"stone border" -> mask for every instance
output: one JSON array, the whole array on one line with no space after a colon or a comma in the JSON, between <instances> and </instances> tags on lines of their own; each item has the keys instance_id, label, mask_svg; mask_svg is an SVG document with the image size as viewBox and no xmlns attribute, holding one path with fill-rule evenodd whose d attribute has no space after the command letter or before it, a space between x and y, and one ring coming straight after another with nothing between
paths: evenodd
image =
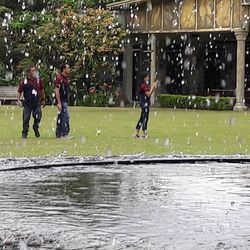
<instances>
[{"instance_id":1,"label":"stone border","mask_svg":"<svg viewBox=\"0 0 250 250\"><path fill-rule=\"evenodd\" d=\"M250 156L201 156L203 155L195 156L185 156L181 155L169 156L156 156L148 157L141 155L130 155L132 156L114 157L105 157L107 158L99 157L79 157L39 158L24 158L2 159L0 161L0 172L13 171L24 170L41 169L45 169L56 167L91 166L119 165L128 165L151 164L191 164L214 163L228 163L241 164L250 163Z\"/></svg>"}]
</instances>

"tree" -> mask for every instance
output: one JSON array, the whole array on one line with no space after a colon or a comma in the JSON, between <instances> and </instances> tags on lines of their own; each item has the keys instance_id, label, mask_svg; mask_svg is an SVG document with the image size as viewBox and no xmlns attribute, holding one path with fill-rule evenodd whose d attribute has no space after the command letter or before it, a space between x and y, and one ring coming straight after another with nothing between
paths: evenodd
<instances>
[{"instance_id":1,"label":"tree","mask_svg":"<svg viewBox=\"0 0 250 250\"><path fill-rule=\"evenodd\" d=\"M57 11L56 16L51 18L50 22L45 22L37 28L36 32L30 38L32 45L29 50L32 57L36 62L40 62L48 71L52 68L58 68L60 63L67 62L72 65L72 78L76 81L76 86L75 90L83 91L84 88L88 87L92 84L100 84L100 78L103 82L103 74L110 75L110 71L113 63L111 58L119 54L122 46L121 41L125 34L120 27L114 16L108 11L100 8L96 9L88 8L81 15L77 12L69 5L65 5ZM82 94L77 93L79 97ZM102 74L101 79L99 74Z\"/></svg>"},{"instance_id":2,"label":"tree","mask_svg":"<svg viewBox=\"0 0 250 250\"><path fill-rule=\"evenodd\" d=\"M1 35L0 42L1 51L3 51L0 56L0 78L1 76L2 68L12 71L16 77L16 84L21 76L21 72L30 64L35 64L39 66L41 74L45 80L47 88L47 94L52 89L55 72L61 62L69 62L72 66L72 77L76 83L74 90L78 94L85 88L91 84L98 84L99 79L104 79L103 74L109 75L113 64L112 57L116 56L121 48L121 40L125 35L112 13L99 6L109 2L105 0L88 0L84 1L74 0L40 0L10 1L0 0L0 17L5 25L0 31ZM89 6L94 6L99 8L89 8Z\"/></svg>"}]
</instances>

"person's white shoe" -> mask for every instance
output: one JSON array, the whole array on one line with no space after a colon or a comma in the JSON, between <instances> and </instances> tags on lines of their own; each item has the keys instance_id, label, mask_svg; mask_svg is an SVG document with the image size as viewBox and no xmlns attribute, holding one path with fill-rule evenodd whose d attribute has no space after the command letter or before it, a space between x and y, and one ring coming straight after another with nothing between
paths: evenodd
<instances>
[{"instance_id":1,"label":"person's white shoe","mask_svg":"<svg viewBox=\"0 0 250 250\"><path fill-rule=\"evenodd\" d=\"M67 135L59 137L62 139L68 139L66 140L70 139L73 139L73 136Z\"/></svg>"}]
</instances>

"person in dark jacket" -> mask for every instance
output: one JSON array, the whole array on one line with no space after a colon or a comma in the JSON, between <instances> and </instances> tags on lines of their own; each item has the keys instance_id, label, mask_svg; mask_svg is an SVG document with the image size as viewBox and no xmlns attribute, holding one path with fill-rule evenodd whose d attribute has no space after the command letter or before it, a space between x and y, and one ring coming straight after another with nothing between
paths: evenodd
<instances>
[{"instance_id":1,"label":"person in dark jacket","mask_svg":"<svg viewBox=\"0 0 250 250\"><path fill-rule=\"evenodd\" d=\"M149 118L150 104L150 98L151 96L154 92L156 88L158 81L157 79L150 87L149 82L149 78L150 78L149 74L145 74L144 76L143 74L143 80L139 88L139 96L140 100L141 114L138 122L136 126L136 130L135 137L136 137L140 138L140 130L142 127L143 134L142 138L146 138L148 137L147 132L147 126Z\"/></svg>"},{"instance_id":2,"label":"person in dark jacket","mask_svg":"<svg viewBox=\"0 0 250 250\"><path fill-rule=\"evenodd\" d=\"M56 89L55 91L58 114L56 126L56 137L59 138L66 139L70 139L74 137L70 136L69 135L70 128L69 119L68 105L69 97L69 82L68 78L70 73L70 66L67 64L63 64L60 68L60 72L57 76L55 84Z\"/></svg>"},{"instance_id":3,"label":"person in dark jacket","mask_svg":"<svg viewBox=\"0 0 250 250\"><path fill-rule=\"evenodd\" d=\"M30 66L27 72L27 78L26 78L20 82L18 90L17 103L19 106L23 106L23 120L22 139L26 139L28 134L29 128L29 123L31 115L32 114L34 120L33 129L36 137L40 137L39 127L42 116L41 105L44 105L45 100L44 87L43 83L41 79L38 79L38 72L35 66ZM21 100L21 97L23 93L24 100L22 104Z\"/></svg>"}]
</instances>

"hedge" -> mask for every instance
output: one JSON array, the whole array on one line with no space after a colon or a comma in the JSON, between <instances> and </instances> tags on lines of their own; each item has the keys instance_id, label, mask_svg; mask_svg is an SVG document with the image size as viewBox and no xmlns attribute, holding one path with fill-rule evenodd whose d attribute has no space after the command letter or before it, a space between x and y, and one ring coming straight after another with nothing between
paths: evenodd
<instances>
[{"instance_id":1,"label":"hedge","mask_svg":"<svg viewBox=\"0 0 250 250\"><path fill-rule=\"evenodd\" d=\"M83 106L94 107L104 107L108 106L108 97L105 95L101 93L91 93L87 95L86 95L82 103L78 103Z\"/></svg>"},{"instance_id":2,"label":"hedge","mask_svg":"<svg viewBox=\"0 0 250 250\"><path fill-rule=\"evenodd\" d=\"M162 107L173 108L197 109L206 110L233 110L233 109L236 99L235 97L230 97L208 96L197 96L193 95L189 96L182 95L162 94L158 96L158 98L159 102Z\"/></svg>"}]
</instances>

